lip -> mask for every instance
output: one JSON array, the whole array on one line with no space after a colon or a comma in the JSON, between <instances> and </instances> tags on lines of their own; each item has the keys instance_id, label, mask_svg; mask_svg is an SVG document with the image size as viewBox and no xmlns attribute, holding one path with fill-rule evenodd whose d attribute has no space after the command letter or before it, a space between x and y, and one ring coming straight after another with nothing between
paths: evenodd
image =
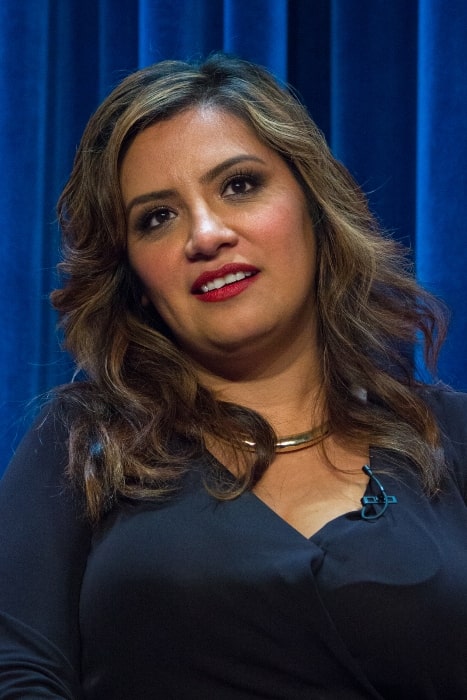
<instances>
[{"instance_id":1,"label":"lip","mask_svg":"<svg viewBox=\"0 0 467 700\"><path fill-rule=\"evenodd\" d=\"M205 296L212 293L208 292L202 294L201 290L202 286L207 284L218 278L224 277L229 274L235 274L241 272L247 272L255 274L259 272L258 268L252 265L244 263L228 263L217 269L206 271L199 275L193 283L191 289L191 293L196 295ZM223 289L233 286L240 283L234 283L222 288ZM250 275L246 280L251 280L252 278Z\"/></svg>"}]
</instances>

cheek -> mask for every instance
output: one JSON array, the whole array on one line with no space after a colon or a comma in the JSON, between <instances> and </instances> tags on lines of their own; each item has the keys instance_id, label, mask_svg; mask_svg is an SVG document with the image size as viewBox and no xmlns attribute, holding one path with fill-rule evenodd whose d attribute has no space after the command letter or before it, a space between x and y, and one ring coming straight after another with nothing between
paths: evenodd
<instances>
[{"instance_id":1,"label":"cheek","mask_svg":"<svg viewBox=\"0 0 467 700\"><path fill-rule=\"evenodd\" d=\"M303 211L303 207L292 208L286 205L275 209L262 219L262 223L258 222L258 228L267 242L268 248L287 253L287 257L296 254L300 261L305 262L304 257L310 263L315 259L316 247L315 236L308 212Z\"/></svg>"},{"instance_id":2,"label":"cheek","mask_svg":"<svg viewBox=\"0 0 467 700\"><path fill-rule=\"evenodd\" d=\"M159 251L148 250L146 247L139 247L135 250L129 249L129 263L134 273L140 281L143 290L142 303L147 306L152 302L155 306L156 299L164 295L164 289L168 288L170 275L163 253Z\"/></svg>"}]
</instances>

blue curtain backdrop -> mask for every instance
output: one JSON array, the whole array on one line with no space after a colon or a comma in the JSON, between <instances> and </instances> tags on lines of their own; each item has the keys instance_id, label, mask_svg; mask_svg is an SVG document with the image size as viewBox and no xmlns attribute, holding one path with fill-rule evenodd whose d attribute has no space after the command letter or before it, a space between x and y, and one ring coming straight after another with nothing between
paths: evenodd
<instances>
[{"instance_id":1,"label":"blue curtain backdrop","mask_svg":"<svg viewBox=\"0 0 467 700\"><path fill-rule=\"evenodd\" d=\"M465 227L467 219L467 142L467 1L459 0L293 0L74 0L2 0L0 7L0 173L2 272L0 279L0 473L32 416L31 400L48 389L71 378L71 364L59 348L55 318L46 299L54 283L59 239L54 210L55 202L67 176L82 129L97 104L127 72L165 58L194 58L221 49L264 64L296 87L337 155L350 169L370 197L372 207L386 228L412 247L419 281L444 298L452 311L451 335L441 359L440 377L457 388L467 390L466 343L467 260Z\"/></svg>"}]
</instances>

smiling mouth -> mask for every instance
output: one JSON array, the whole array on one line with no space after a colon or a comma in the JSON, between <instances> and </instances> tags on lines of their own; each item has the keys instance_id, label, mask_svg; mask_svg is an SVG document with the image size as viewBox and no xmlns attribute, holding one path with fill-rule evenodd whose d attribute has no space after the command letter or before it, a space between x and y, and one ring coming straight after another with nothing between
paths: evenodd
<instances>
[{"instance_id":1,"label":"smiling mouth","mask_svg":"<svg viewBox=\"0 0 467 700\"><path fill-rule=\"evenodd\" d=\"M204 294L211 291L216 290L244 279L252 276L257 273L250 271L240 271L235 273L228 273L227 275L217 278L208 282L204 284L200 287L199 293Z\"/></svg>"}]
</instances>

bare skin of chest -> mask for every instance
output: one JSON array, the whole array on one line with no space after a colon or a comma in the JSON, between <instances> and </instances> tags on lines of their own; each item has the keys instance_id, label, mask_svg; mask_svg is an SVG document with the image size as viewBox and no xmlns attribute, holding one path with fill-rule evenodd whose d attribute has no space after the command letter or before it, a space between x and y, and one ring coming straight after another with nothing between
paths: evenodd
<instances>
[{"instance_id":1,"label":"bare skin of chest","mask_svg":"<svg viewBox=\"0 0 467 700\"><path fill-rule=\"evenodd\" d=\"M334 445L329 448L328 455L332 466L317 447L310 449L278 456L253 490L256 496L281 518L308 539L330 521L339 516L362 507L360 501L364 494L368 478L362 471L362 466L368 462L368 454L363 451L350 451Z\"/></svg>"}]
</instances>

